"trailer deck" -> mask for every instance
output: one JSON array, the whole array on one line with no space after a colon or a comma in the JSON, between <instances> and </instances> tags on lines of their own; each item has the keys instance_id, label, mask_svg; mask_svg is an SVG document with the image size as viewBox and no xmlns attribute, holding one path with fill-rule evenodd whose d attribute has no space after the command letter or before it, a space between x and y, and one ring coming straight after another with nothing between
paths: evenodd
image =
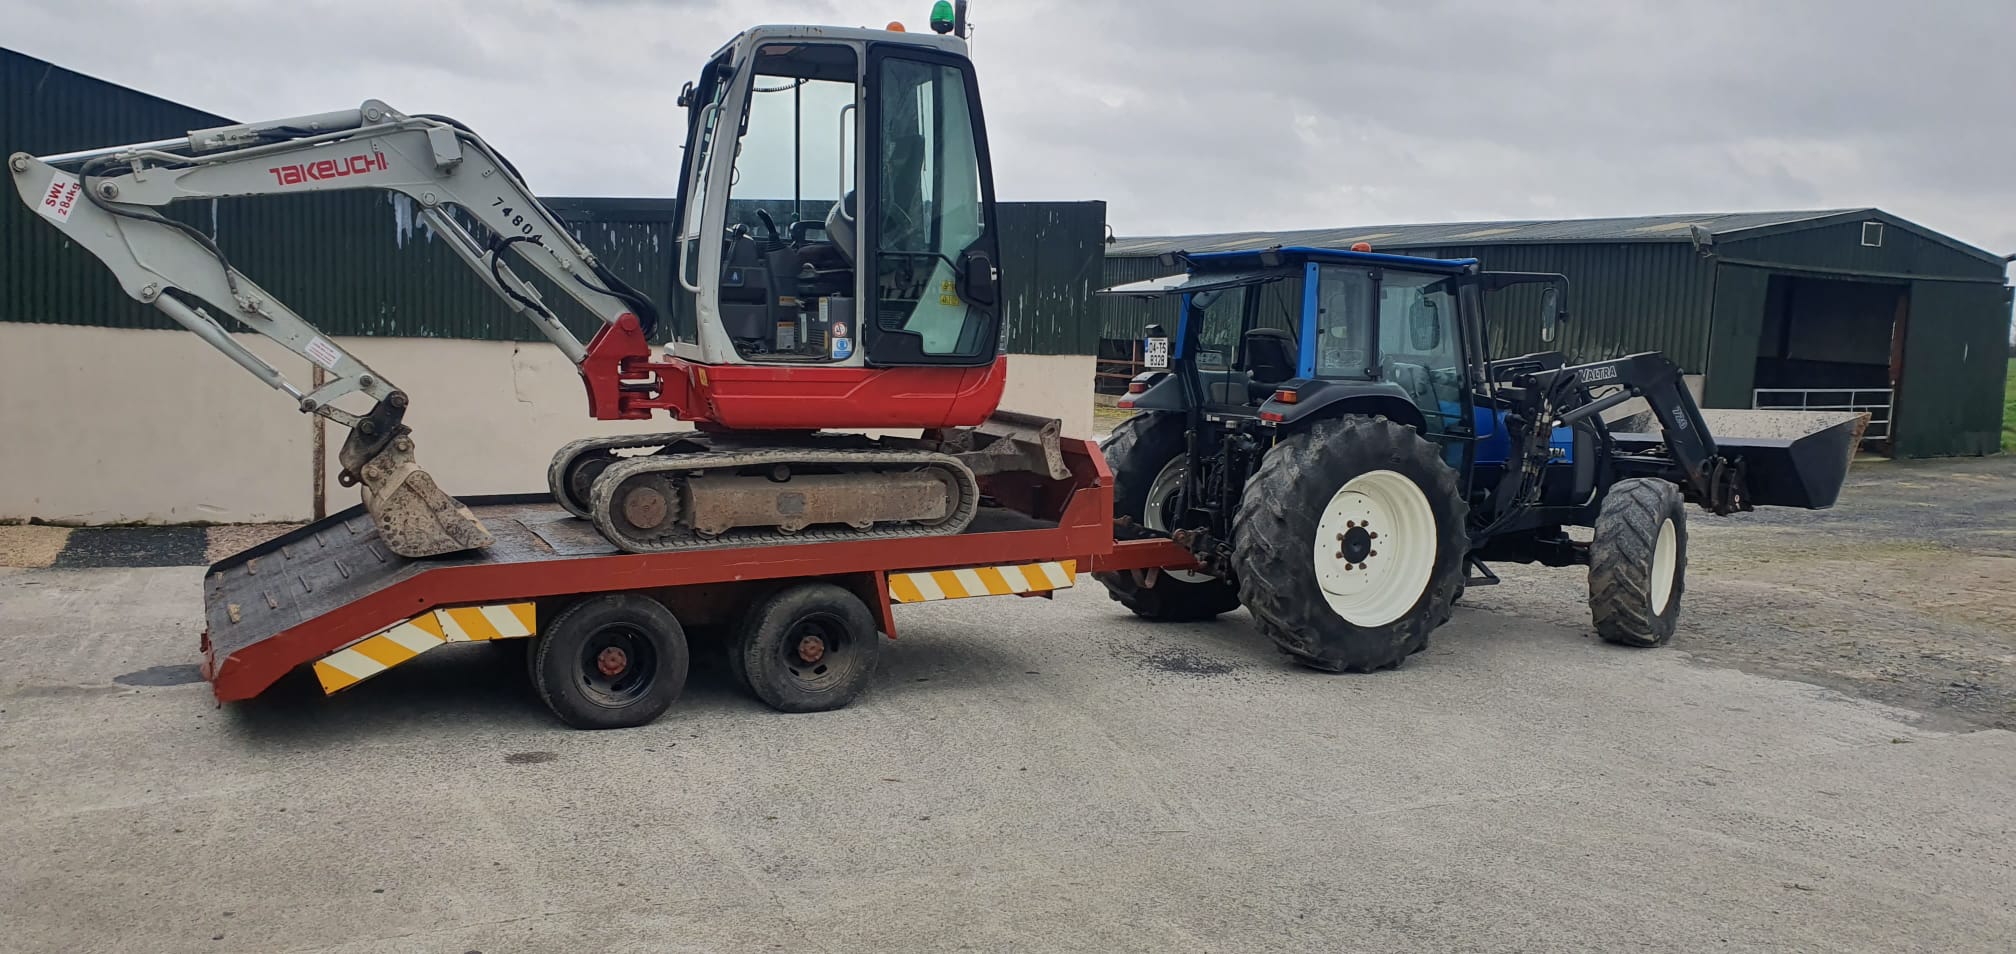
<instances>
[{"instance_id":1,"label":"trailer deck","mask_svg":"<svg viewBox=\"0 0 2016 954\"><path fill-rule=\"evenodd\" d=\"M463 500L492 532L497 542L483 550L432 558L404 559L386 548L364 507L357 506L220 561L205 576L204 672L219 703L252 698L294 669L443 608L515 604L601 593L652 591L766 580L871 578L883 631L894 635L887 576L904 571L1070 561L1081 571L1193 566L1183 548L1162 539L1115 541L1112 517L1112 477L1097 449L1089 440L1062 442L1071 480L1046 481L1019 474L982 480L988 503L968 529L956 535L836 540L757 546L718 545L670 553L634 554L618 551L586 521L573 517L543 494L476 497Z\"/></svg>"}]
</instances>

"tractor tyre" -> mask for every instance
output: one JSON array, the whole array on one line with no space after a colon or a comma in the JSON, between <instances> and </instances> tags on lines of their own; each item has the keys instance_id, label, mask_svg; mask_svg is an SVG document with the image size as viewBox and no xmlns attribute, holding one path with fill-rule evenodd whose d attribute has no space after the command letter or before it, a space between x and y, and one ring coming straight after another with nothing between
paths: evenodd
<instances>
[{"instance_id":1,"label":"tractor tyre","mask_svg":"<svg viewBox=\"0 0 2016 954\"><path fill-rule=\"evenodd\" d=\"M1686 504L1676 485L1656 477L1619 480L1606 494L1596 522L1590 552L1589 601L1597 634L1608 643L1648 649L1666 644L1674 634L1679 614L1687 560Z\"/></svg>"},{"instance_id":2,"label":"tractor tyre","mask_svg":"<svg viewBox=\"0 0 2016 954\"><path fill-rule=\"evenodd\" d=\"M1426 646L1430 631L1448 619L1452 600L1463 583L1467 511L1454 470L1444 462L1437 447L1410 427L1382 417L1351 416L1315 422L1276 443L1247 484L1234 525L1234 558L1242 598L1262 632L1303 665L1329 671L1365 672L1392 667Z\"/></svg>"},{"instance_id":3,"label":"tractor tyre","mask_svg":"<svg viewBox=\"0 0 2016 954\"><path fill-rule=\"evenodd\" d=\"M1115 518L1129 518L1148 529L1168 531L1174 518L1172 494L1181 486L1186 462L1185 422L1180 415L1161 413L1137 413L1117 426L1101 447L1114 477ZM1142 618L1170 623L1209 620L1239 607L1239 593L1233 584L1208 574L1194 571L1124 571L1094 574L1113 598Z\"/></svg>"}]
</instances>

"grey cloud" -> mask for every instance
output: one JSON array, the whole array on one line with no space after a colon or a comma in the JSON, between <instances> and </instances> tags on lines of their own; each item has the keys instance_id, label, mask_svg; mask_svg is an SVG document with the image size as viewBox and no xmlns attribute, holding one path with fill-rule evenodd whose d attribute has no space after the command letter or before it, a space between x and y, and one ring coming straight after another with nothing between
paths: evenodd
<instances>
[{"instance_id":1,"label":"grey cloud","mask_svg":"<svg viewBox=\"0 0 2016 954\"><path fill-rule=\"evenodd\" d=\"M2005 171L2016 142L2006 99L2016 91L2016 59L2001 49L2016 26L2016 5L1994 0L1735 2L1724 0L1304 2L974 0L975 43L1002 194L1016 198L1106 198L1115 230L1133 234L1442 220L1877 205L1996 251L2016 251L2016 185ZM767 21L877 25L897 17L921 30L930 0L441 0L372 0L284 7L214 0L155 5L138 0L16 0L13 34L26 52L214 111L245 118L313 111L375 95L408 109L449 112L477 125L549 193L662 194L671 191L684 121L672 100L703 59L738 28Z\"/></svg>"}]
</instances>

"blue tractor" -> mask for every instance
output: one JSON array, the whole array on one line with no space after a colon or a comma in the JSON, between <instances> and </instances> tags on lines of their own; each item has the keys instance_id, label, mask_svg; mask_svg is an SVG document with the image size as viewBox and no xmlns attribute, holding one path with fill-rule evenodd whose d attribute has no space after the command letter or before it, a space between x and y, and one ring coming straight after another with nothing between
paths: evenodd
<instances>
[{"instance_id":1,"label":"blue tractor","mask_svg":"<svg viewBox=\"0 0 2016 954\"><path fill-rule=\"evenodd\" d=\"M1366 671L1394 666L1424 646L1466 586L1496 583L1487 560L1589 567L1591 610L1598 635L1612 643L1656 647L1672 638L1684 587L1687 501L1721 516L1763 505L1831 507L1844 481L1860 427L1854 415L1779 414L1741 422L1749 437L1716 439L1673 362L1654 352L1571 366L1559 351L1494 358L1485 311L1536 320L1543 343L1567 317L1568 279L1558 274L1485 271L1475 259L1437 259L1349 250L1275 246L1266 250L1164 255L1170 277L1105 289L1107 295L1181 298L1175 335L1150 325L1144 346L1148 371L1134 378L1121 405L1135 410L1102 444L1115 478L1116 521L1124 534L1172 537L1193 552L1200 569L1101 574L1112 596L1141 617L1175 621L1206 619L1245 605L1262 631L1290 656L1319 670ZM1731 412L1715 412L1718 428L1738 422ZM1570 527L1593 528L1593 540L1577 540Z\"/></svg>"}]
</instances>

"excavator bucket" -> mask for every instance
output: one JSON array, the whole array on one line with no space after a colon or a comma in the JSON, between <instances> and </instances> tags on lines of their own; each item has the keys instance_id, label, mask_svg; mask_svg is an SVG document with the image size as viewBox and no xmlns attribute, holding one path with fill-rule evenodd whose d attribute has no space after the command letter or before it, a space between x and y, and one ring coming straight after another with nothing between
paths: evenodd
<instances>
[{"instance_id":1,"label":"excavator bucket","mask_svg":"<svg viewBox=\"0 0 2016 954\"><path fill-rule=\"evenodd\" d=\"M417 558L488 547L495 539L466 506L442 491L427 472L418 466L411 437L403 434L390 441L381 452L353 469L346 460L346 473L354 473L362 485L362 502L371 515L387 548L402 557Z\"/></svg>"}]
</instances>

